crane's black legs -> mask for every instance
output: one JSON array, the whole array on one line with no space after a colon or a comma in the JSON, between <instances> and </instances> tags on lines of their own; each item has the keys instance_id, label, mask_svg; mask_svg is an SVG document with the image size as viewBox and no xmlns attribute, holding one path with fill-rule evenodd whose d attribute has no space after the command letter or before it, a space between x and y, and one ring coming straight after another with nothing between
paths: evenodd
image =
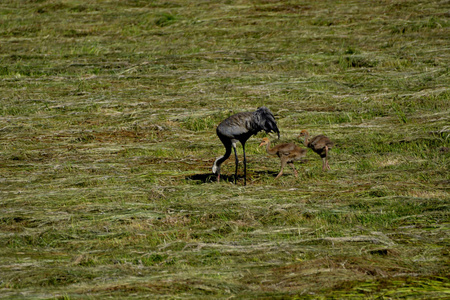
<instances>
[{"instance_id":1,"label":"crane's black legs","mask_svg":"<svg viewBox=\"0 0 450 300\"><path fill-rule=\"evenodd\" d=\"M226 152L224 156L221 157L216 160L213 166L213 172L217 174L217 180L219 183L220 179L220 165L230 156L231 152L231 148L229 143L226 143L226 140L221 140L223 141L226 148ZM237 184L238 174L238 167L239 161L237 151L236 143L231 143L232 148L233 146L235 157L235 172L234 183ZM244 173L244 185L246 185L246 172L247 174L246 167L246 162L247 164L246 157L245 146L245 142L241 143L243 147L243 151Z\"/></svg>"},{"instance_id":2,"label":"crane's black legs","mask_svg":"<svg viewBox=\"0 0 450 300\"><path fill-rule=\"evenodd\" d=\"M228 159L231 154L231 149L232 145L231 141L226 139L221 135L218 132L218 135L222 142L226 150L225 154L221 157L217 158L213 165L212 169L213 173L217 174L217 181L220 182L220 174L221 170L220 169L221 165L224 161Z\"/></svg>"},{"instance_id":3,"label":"crane's black legs","mask_svg":"<svg viewBox=\"0 0 450 300\"><path fill-rule=\"evenodd\" d=\"M246 175L247 177L246 172L246 156L245 147L245 143L243 143L243 154L244 170L244 185L246 185Z\"/></svg>"},{"instance_id":4,"label":"crane's black legs","mask_svg":"<svg viewBox=\"0 0 450 300\"><path fill-rule=\"evenodd\" d=\"M232 145L234 150L235 156L235 176L234 181L235 185L237 183L237 179L238 165L239 162L237 153L236 144L233 143Z\"/></svg>"}]
</instances>

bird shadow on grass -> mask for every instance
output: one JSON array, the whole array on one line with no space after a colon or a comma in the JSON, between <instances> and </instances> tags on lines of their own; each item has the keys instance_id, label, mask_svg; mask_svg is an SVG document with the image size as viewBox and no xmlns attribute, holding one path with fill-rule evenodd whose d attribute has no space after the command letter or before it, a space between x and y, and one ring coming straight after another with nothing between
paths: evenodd
<instances>
[{"instance_id":1,"label":"bird shadow on grass","mask_svg":"<svg viewBox=\"0 0 450 300\"><path fill-rule=\"evenodd\" d=\"M275 178L279 173L280 169L275 169L277 170L271 170L255 171L253 172L252 177L259 177L257 178L268 176L273 177ZM295 164L296 170L300 173L304 171L304 167L302 165L306 164L308 161L308 159L302 159L295 162ZM289 174L293 173L292 169L290 166L286 166L284 170L284 174Z\"/></svg>"},{"instance_id":2,"label":"bird shadow on grass","mask_svg":"<svg viewBox=\"0 0 450 300\"><path fill-rule=\"evenodd\" d=\"M195 184L206 183L213 183L217 182L217 175L210 173L204 173L202 174L196 174L185 176L185 180L189 181ZM278 175L279 171L264 170L266 171L259 171L249 172L248 176L253 179L267 176L274 177L274 178ZM227 182L234 183L235 175L231 175L221 174L221 182ZM239 184L239 180L243 179L243 175L238 175L237 179Z\"/></svg>"},{"instance_id":3,"label":"bird shadow on grass","mask_svg":"<svg viewBox=\"0 0 450 300\"><path fill-rule=\"evenodd\" d=\"M185 177L185 180L189 181L195 184L206 183L216 183L217 181L217 175L211 173L208 173L204 174L196 174L190 175ZM235 178L234 174L232 175L221 174L220 178L220 182L234 183L235 182ZM244 176L242 175L238 175L237 180L237 184L240 184L240 180L244 181L243 180ZM275 176L278 173L274 172ZM266 172L262 172L260 173L264 173Z\"/></svg>"},{"instance_id":4,"label":"bird shadow on grass","mask_svg":"<svg viewBox=\"0 0 450 300\"><path fill-rule=\"evenodd\" d=\"M213 183L217 182L217 175L210 173L206 173L202 174L196 174L190 175L185 177L185 180L189 181L193 181L197 183ZM221 174L221 181L232 182L234 182L234 175L230 176L229 175Z\"/></svg>"},{"instance_id":5,"label":"bird shadow on grass","mask_svg":"<svg viewBox=\"0 0 450 300\"><path fill-rule=\"evenodd\" d=\"M252 177L259 177L257 178L267 176L275 177L277 176L279 172L275 171L266 170L264 171L256 171L255 170L254 175L257 175Z\"/></svg>"}]
</instances>

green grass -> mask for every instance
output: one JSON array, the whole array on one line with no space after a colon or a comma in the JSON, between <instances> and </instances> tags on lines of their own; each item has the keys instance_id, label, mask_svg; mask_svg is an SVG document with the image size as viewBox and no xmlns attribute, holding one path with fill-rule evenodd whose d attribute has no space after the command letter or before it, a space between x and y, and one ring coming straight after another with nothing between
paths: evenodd
<instances>
[{"instance_id":1,"label":"green grass","mask_svg":"<svg viewBox=\"0 0 450 300\"><path fill-rule=\"evenodd\" d=\"M444 1L275 1L265 0L215 1L147 1L7 0L0 3L0 299L188 298L192 299L243 298L317 299L350 297L355 299L388 298L444 299L450 295L448 256L450 159L449 26L448 4ZM279 180L274 179L280 168L279 158L269 156L258 146L264 132L250 139L246 146L248 157L248 186L243 186L241 163L238 184L233 185L234 163L232 158L222 166L223 182L217 183L211 171L212 163L225 151L214 130L219 122L234 113L253 110L264 104L274 112L281 132L281 141L269 136L273 142L301 142L295 138L305 128L313 135L326 134L337 144L330 152L330 171L323 173L320 157L309 150L306 161L297 163L298 179L289 168Z\"/></svg>"}]
</instances>

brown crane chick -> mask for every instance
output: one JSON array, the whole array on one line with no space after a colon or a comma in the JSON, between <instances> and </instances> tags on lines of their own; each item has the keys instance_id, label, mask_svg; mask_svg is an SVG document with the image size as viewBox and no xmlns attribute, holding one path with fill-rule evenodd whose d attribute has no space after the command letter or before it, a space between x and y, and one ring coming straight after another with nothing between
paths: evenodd
<instances>
[{"instance_id":1,"label":"brown crane chick","mask_svg":"<svg viewBox=\"0 0 450 300\"><path fill-rule=\"evenodd\" d=\"M304 137L304 144L305 146L310 148L315 152L322 158L323 164L322 168L324 172L326 169L330 169L328 162L328 151L332 148L334 144L327 136L323 135L319 135L314 137L309 140L309 134L307 130L302 130L298 137L299 138Z\"/></svg>"},{"instance_id":2,"label":"brown crane chick","mask_svg":"<svg viewBox=\"0 0 450 300\"><path fill-rule=\"evenodd\" d=\"M306 155L307 150L299 147L293 143L286 143L277 145L270 149L270 141L266 136L259 146L266 145L266 150L268 154L273 155L277 155L281 160L281 169L279 173L275 179L279 178L283 174L283 170L286 164L290 164L294 171L295 176L297 177L298 173L294 166L293 162L298 160Z\"/></svg>"}]
</instances>

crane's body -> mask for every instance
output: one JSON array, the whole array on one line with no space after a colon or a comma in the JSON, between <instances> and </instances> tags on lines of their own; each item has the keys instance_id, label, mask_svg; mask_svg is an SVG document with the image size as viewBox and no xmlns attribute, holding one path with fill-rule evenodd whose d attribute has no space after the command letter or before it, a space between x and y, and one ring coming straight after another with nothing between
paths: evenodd
<instances>
[{"instance_id":1,"label":"crane's body","mask_svg":"<svg viewBox=\"0 0 450 300\"><path fill-rule=\"evenodd\" d=\"M302 148L293 143L286 143L277 145L270 149L270 141L268 138L264 138L260 145L260 147L265 145L267 153L271 155L276 155L280 158L281 162L281 168L279 173L275 179L279 178L283 173L284 168L288 163L293 169L294 173L297 178L299 172L295 169L294 162L299 160L306 155L307 150L304 148Z\"/></svg>"},{"instance_id":2,"label":"crane's body","mask_svg":"<svg viewBox=\"0 0 450 300\"><path fill-rule=\"evenodd\" d=\"M315 152L322 158L323 164L322 168L325 172L326 169L330 169L328 162L328 152L334 145L334 144L327 136L323 135L319 135L314 137L309 140L309 134L307 130L302 130L299 136L300 137L304 136L304 145L311 149Z\"/></svg>"},{"instance_id":3,"label":"crane's body","mask_svg":"<svg viewBox=\"0 0 450 300\"><path fill-rule=\"evenodd\" d=\"M278 139L280 135L274 116L267 107L261 107L253 112L243 112L230 116L219 124L216 130L217 135L224 145L226 151L224 155L216 159L212 168L213 173L217 174L217 181L220 181L220 167L223 162L228 159L231 154L231 149L234 148L235 158L235 184L237 180L238 160L236 145L237 147L237 142L241 143L243 148L244 168L244 184L246 184L246 161L245 144L248 139L252 136L263 130L267 133L272 132L278 133Z\"/></svg>"}]
</instances>

